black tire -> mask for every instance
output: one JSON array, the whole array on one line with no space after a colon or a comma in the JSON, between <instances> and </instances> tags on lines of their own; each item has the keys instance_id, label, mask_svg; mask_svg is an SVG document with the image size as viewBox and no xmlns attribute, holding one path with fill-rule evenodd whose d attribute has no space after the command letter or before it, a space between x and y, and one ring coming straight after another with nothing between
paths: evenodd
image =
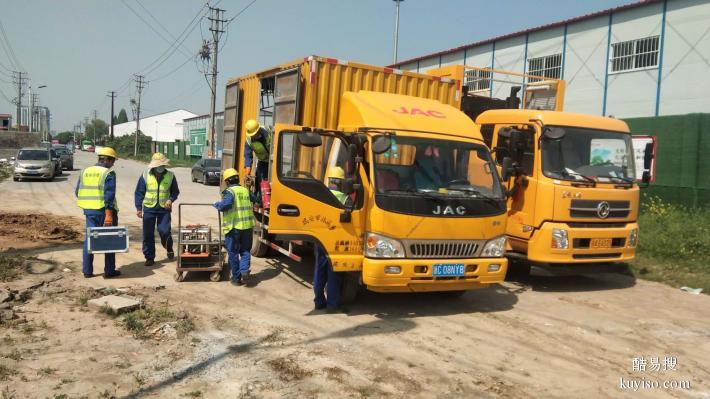
<instances>
[{"instance_id":1,"label":"black tire","mask_svg":"<svg viewBox=\"0 0 710 399\"><path fill-rule=\"evenodd\" d=\"M270 247L264 243L259 240L261 234L254 228L252 246L250 252L252 256L260 258L266 257L269 251Z\"/></svg>"},{"instance_id":2,"label":"black tire","mask_svg":"<svg viewBox=\"0 0 710 399\"><path fill-rule=\"evenodd\" d=\"M343 272L343 277L341 293L341 300L342 304L350 304L354 302L361 291L363 287L361 283L361 272Z\"/></svg>"},{"instance_id":3,"label":"black tire","mask_svg":"<svg viewBox=\"0 0 710 399\"><path fill-rule=\"evenodd\" d=\"M202 183L203 185L207 185L207 175L205 172L203 175Z\"/></svg>"},{"instance_id":4,"label":"black tire","mask_svg":"<svg viewBox=\"0 0 710 399\"><path fill-rule=\"evenodd\" d=\"M194 176L194 173L191 173L191 179L193 183L196 182L197 182L197 180Z\"/></svg>"},{"instance_id":5,"label":"black tire","mask_svg":"<svg viewBox=\"0 0 710 399\"><path fill-rule=\"evenodd\" d=\"M509 258L508 270L506 275L506 279L510 279L514 280L525 279L529 278L531 273L531 264L525 261L511 260Z\"/></svg>"},{"instance_id":6,"label":"black tire","mask_svg":"<svg viewBox=\"0 0 710 399\"><path fill-rule=\"evenodd\" d=\"M17 181L21 180L19 178L15 177L13 177L13 181L17 182Z\"/></svg>"}]
</instances>

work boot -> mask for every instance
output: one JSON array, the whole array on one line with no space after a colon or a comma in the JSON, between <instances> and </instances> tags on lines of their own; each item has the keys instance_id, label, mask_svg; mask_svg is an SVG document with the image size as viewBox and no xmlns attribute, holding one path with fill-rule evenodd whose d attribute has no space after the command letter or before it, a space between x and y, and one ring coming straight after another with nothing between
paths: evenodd
<instances>
[{"instance_id":1,"label":"work boot","mask_svg":"<svg viewBox=\"0 0 710 399\"><path fill-rule=\"evenodd\" d=\"M175 255L173 251L169 251L168 253L167 251L167 256L170 260L174 259Z\"/></svg>"},{"instance_id":2,"label":"work boot","mask_svg":"<svg viewBox=\"0 0 710 399\"><path fill-rule=\"evenodd\" d=\"M153 259L146 259L145 263L143 264L146 266L153 266L155 263Z\"/></svg>"},{"instance_id":3,"label":"work boot","mask_svg":"<svg viewBox=\"0 0 710 399\"><path fill-rule=\"evenodd\" d=\"M95 276L92 274L85 273L83 274L84 278L91 278Z\"/></svg>"},{"instance_id":4,"label":"work boot","mask_svg":"<svg viewBox=\"0 0 710 399\"><path fill-rule=\"evenodd\" d=\"M243 285L242 280L240 279L236 280L230 280L231 285L235 286L239 286Z\"/></svg>"},{"instance_id":5,"label":"work boot","mask_svg":"<svg viewBox=\"0 0 710 399\"><path fill-rule=\"evenodd\" d=\"M331 314L337 314L341 313L345 314L349 313L349 310L348 309L341 306L340 307L332 308L328 308L326 309L326 313Z\"/></svg>"},{"instance_id":6,"label":"work boot","mask_svg":"<svg viewBox=\"0 0 710 399\"><path fill-rule=\"evenodd\" d=\"M106 279L108 279L116 277L121 275L121 272L117 270L114 271L114 272L110 274L104 273L103 277Z\"/></svg>"}]
</instances>

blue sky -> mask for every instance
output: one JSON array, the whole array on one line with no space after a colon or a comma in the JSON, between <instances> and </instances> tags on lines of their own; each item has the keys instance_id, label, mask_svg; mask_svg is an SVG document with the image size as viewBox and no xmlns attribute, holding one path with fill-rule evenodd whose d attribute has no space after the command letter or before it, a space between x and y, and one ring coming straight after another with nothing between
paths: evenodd
<instances>
[{"instance_id":1,"label":"blue sky","mask_svg":"<svg viewBox=\"0 0 710 399\"><path fill-rule=\"evenodd\" d=\"M53 130L67 130L97 109L101 119L109 120L110 104L107 91L119 90L115 109L125 108L131 117L129 101L135 94L134 83L126 84L134 73L145 73L149 84L143 95L143 114L148 115L181 108L200 114L209 111L209 90L194 58L202 43L202 36L209 38L208 21L203 20L174 52L168 49L198 13L205 15L204 2L183 0L2 0L0 18L21 68L28 72L33 86L48 85L39 91L41 104L49 107L53 115ZM228 26L228 32L221 38L224 45L219 57L218 110L223 107L224 84L228 78L259 70L311 54L340 58L384 66L392 61L394 18L394 2L389 0L258 0ZM515 0L494 2L474 0L405 0L401 5L400 20L399 60L405 59L516 31L629 3L631 0L564 1L560 0ZM12 98L16 95L7 69L16 69L14 64L0 46L0 113L14 113L14 108L2 95ZM219 7L226 9L226 17L231 18L253 0L220 0ZM173 53L168 59L159 56ZM162 38L147 25L162 34Z\"/></svg>"}]
</instances>

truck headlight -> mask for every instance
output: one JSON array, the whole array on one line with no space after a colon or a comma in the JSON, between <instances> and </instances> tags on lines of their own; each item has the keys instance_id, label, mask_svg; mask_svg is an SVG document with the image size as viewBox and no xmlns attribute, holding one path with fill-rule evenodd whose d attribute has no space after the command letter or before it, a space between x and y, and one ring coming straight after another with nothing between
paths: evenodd
<instances>
[{"instance_id":1,"label":"truck headlight","mask_svg":"<svg viewBox=\"0 0 710 399\"><path fill-rule=\"evenodd\" d=\"M567 231L563 229L553 228L552 231L551 248L560 249L565 249L569 248L568 235Z\"/></svg>"},{"instance_id":2,"label":"truck headlight","mask_svg":"<svg viewBox=\"0 0 710 399\"><path fill-rule=\"evenodd\" d=\"M365 256L372 258L404 258L405 255L403 245L398 240L374 233L367 233L366 237Z\"/></svg>"},{"instance_id":3,"label":"truck headlight","mask_svg":"<svg viewBox=\"0 0 710 399\"><path fill-rule=\"evenodd\" d=\"M628 240L628 244L627 246L631 248L636 247L638 240L638 229L635 228L631 230Z\"/></svg>"},{"instance_id":4,"label":"truck headlight","mask_svg":"<svg viewBox=\"0 0 710 399\"><path fill-rule=\"evenodd\" d=\"M502 236L491 240L486 243L481 253L481 257L503 257L505 250L506 236Z\"/></svg>"}]
</instances>

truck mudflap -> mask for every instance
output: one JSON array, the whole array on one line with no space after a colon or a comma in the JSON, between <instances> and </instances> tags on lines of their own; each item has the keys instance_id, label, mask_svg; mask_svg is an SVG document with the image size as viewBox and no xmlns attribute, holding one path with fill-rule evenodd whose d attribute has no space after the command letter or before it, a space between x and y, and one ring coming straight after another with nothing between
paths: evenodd
<instances>
[{"instance_id":1,"label":"truck mudflap","mask_svg":"<svg viewBox=\"0 0 710 399\"><path fill-rule=\"evenodd\" d=\"M638 237L638 224L633 222L614 225L602 225L598 227L574 227L567 223L545 223L534 232L527 244L527 260L534 264L550 264L563 265L586 264L601 264L619 262L627 262L634 259ZM553 244L553 231L558 235L562 230L566 236L566 248L555 248Z\"/></svg>"},{"instance_id":2,"label":"truck mudflap","mask_svg":"<svg viewBox=\"0 0 710 399\"><path fill-rule=\"evenodd\" d=\"M378 292L418 292L457 291L481 288L504 281L508 263L505 258L438 259L379 259L365 258L363 262L362 278L364 284L368 290Z\"/></svg>"}]
</instances>

